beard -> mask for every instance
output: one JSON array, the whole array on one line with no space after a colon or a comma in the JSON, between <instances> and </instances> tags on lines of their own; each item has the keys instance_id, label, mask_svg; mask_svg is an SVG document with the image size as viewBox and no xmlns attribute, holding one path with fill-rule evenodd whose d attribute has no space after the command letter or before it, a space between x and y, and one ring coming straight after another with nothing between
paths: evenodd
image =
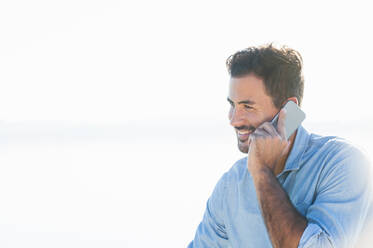
<instances>
[{"instance_id":1,"label":"beard","mask_svg":"<svg viewBox=\"0 0 373 248\"><path fill-rule=\"evenodd\" d=\"M241 140L237 138L238 144L238 149L243 153L247 154L248 152L249 147L250 143L250 139L248 139L244 141Z\"/></svg>"},{"instance_id":2,"label":"beard","mask_svg":"<svg viewBox=\"0 0 373 248\"><path fill-rule=\"evenodd\" d=\"M242 153L246 153L247 155L250 143L250 136L249 134L248 138L243 140L239 139L238 133L236 134L237 136L238 148ZM255 131L257 129L253 126L242 126L244 127L235 128L238 130L247 130L251 133Z\"/></svg>"}]
</instances>

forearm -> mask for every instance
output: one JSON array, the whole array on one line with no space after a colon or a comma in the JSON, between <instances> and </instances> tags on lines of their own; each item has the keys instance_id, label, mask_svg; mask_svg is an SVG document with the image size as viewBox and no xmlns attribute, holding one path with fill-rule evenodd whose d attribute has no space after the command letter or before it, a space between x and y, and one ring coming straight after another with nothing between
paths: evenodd
<instances>
[{"instance_id":1,"label":"forearm","mask_svg":"<svg viewBox=\"0 0 373 248\"><path fill-rule=\"evenodd\" d=\"M285 247L287 248L298 247L300 239L307 225L307 221L295 208L290 201L288 195L283 189L272 171L268 168L264 168L259 171L252 172L258 200L263 218L272 243L275 248Z\"/></svg>"}]
</instances>

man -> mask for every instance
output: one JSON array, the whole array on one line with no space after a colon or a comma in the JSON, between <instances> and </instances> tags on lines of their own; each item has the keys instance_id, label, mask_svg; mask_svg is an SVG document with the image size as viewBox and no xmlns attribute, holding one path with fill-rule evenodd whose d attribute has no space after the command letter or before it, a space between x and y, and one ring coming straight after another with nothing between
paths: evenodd
<instances>
[{"instance_id":1,"label":"man","mask_svg":"<svg viewBox=\"0 0 373 248\"><path fill-rule=\"evenodd\" d=\"M277 48L272 45L257 47L251 47L236 53L228 58L226 63L230 76L228 101L231 106L229 113L230 122L236 131L239 150L247 155L233 165L231 169L222 176L209 199L202 221L198 227L193 241L189 244L189 248L235 247L239 248L248 247L258 248L281 247L350 248L355 244L366 218L371 198L370 166L365 156L357 149L346 141L336 137L324 137L310 133L301 126L286 140L284 122L287 113L281 109L288 101L292 101L300 106L303 98L304 81L302 71L302 59L298 51L285 47ZM269 122L280 111L277 129Z\"/></svg>"}]
</instances>

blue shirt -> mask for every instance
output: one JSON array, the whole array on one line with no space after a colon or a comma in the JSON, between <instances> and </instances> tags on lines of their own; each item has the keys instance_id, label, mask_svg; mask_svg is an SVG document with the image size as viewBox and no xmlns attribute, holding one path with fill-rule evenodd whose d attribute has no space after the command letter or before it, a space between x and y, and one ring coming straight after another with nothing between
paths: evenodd
<instances>
[{"instance_id":1,"label":"blue shirt","mask_svg":"<svg viewBox=\"0 0 373 248\"><path fill-rule=\"evenodd\" d=\"M336 137L325 137L308 133L301 125L298 129L293 147L285 164L284 170L276 177L288 195L293 205L307 219L308 224L302 236L298 248L318 248L330 247L339 248L351 248L356 241L364 224L372 197L370 167L368 160L358 149L344 140ZM211 248L215 247L254 248L261 248L272 247L270 239L260 212L253 180L247 168L247 156L234 164L231 169L221 177L208 201L202 222L198 226L194 239L187 248Z\"/></svg>"}]
</instances>

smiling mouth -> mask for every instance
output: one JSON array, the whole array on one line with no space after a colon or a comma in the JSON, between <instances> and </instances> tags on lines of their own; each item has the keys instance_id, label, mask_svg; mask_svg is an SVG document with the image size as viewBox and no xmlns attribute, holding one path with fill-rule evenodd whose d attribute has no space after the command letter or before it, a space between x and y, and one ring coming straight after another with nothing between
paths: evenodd
<instances>
[{"instance_id":1,"label":"smiling mouth","mask_svg":"<svg viewBox=\"0 0 373 248\"><path fill-rule=\"evenodd\" d=\"M242 142L243 142L247 141L249 136L251 133L252 132L246 131L237 131L237 135L239 140Z\"/></svg>"}]
</instances>

